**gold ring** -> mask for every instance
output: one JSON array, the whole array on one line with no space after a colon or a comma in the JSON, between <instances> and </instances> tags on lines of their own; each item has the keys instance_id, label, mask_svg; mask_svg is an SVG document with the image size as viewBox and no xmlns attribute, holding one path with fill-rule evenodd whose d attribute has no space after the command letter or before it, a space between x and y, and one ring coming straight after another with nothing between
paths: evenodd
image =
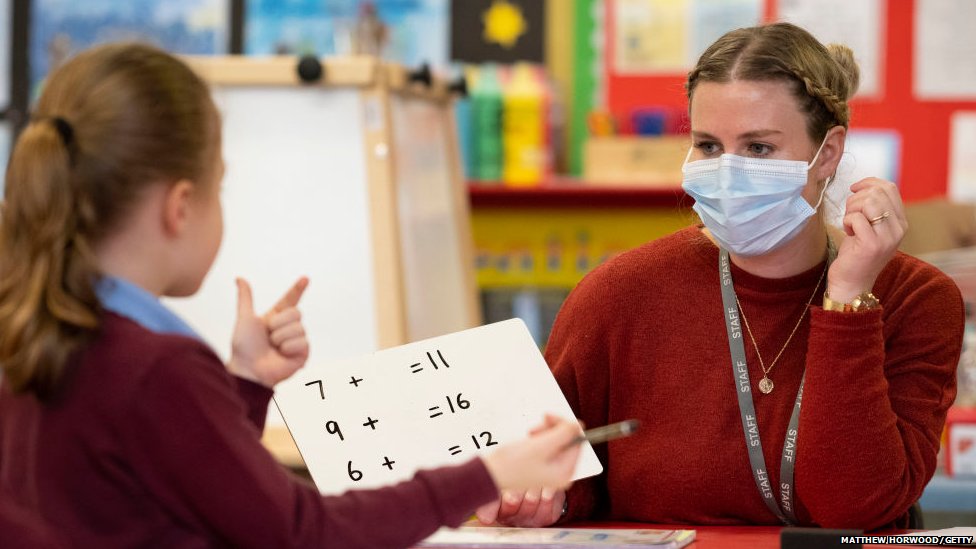
<instances>
[{"instance_id":1,"label":"gold ring","mask_svg":"<svg viewBox=\"0 0 976 549\"><path fill-rule=\"evenodd\" d=\"M883 213L875 217L870 219L869 222L872 226L880 223L884 221L891 215L891 211L884 211Z\"/></svg>"}]
</instances>

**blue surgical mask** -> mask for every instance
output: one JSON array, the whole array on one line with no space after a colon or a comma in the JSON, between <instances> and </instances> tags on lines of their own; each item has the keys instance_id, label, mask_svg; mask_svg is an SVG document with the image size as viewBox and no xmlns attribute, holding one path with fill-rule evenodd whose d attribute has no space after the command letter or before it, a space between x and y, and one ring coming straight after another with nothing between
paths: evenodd
<instances>
[{"instance_id":1,"label":"blue surgical mask","mask_svg":"<svg viewBox=\"0 0 976 549\"><path fill-rule=\"evenodd\" d=\"M823 147L823 142L810 164L802 161L752 158L728 154L715 158L689 162L690 150L683 166L683 190L695 200L694 209L717 242L724 248L737 255L750 256L762 255L786 243L800 232L809 218L813 216L823 199L825 184L816 206L812 207L801 194L807 183L807 173L816 162Z\"/></svg>"}]
</instances>

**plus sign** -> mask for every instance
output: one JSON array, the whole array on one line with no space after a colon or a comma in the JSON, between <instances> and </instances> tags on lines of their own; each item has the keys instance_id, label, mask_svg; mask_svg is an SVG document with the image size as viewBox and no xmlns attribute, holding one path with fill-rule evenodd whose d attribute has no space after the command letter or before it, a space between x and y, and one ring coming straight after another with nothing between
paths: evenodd
<instances>
[{"instance_id":1,"label":"plus sign","mask_svg":"<svg viewBox=\"0 0 976 549\"><path fill-rule=\"evenodd\" d=\"M391 461L388 457L384 456L384 461L381 465L388 467L389 470L392 470L392 465L397 462L395 461Z\"/></svg>"},{"instance_id":2,"label":"plus sign","mask_svg":"<svg viewBox=\"0 0 976 549\"><path fill-rule=\"evenodd\" d=\"M364 423L363 426L368 426L373 430L375 430L375 424L379 422L378 421L377 419L372 419L371 417L367 416L367 422Z\"/></svg>"},{"instance_id":3,"label":"plus sign","mask_svg":"<svg viewBox=\"0 0 976 549\"><path fill-rule=\"evenodd\" d=\"M356 387L358 387L358 383L364 380L362 379L358 379L354 376L351 376L351 379L350 384L352 384Z\"/></svg>"}]
</instances>

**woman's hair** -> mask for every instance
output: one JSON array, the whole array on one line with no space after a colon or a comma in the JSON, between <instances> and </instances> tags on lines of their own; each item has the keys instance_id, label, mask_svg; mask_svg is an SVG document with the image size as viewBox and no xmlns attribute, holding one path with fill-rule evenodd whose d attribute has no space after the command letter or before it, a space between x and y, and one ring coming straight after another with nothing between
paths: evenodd
<instances>
[{"instance_id":1,"label":"woman's hair","mask_svg":"<svg viewBox=\"0 0 976 549\"><path fill-rule=\"evenodd\" d=\"M847 101L856 92L859 81L859 70L849 47L837 44L823 45L807 31L788 22L732 30L713 43L700 57L697 64L688 74L686 88L689 102L699 82L729 82L734 80L761 81L781 80L791 83L793 94L807 117L807 130L812 141L820 143L831 127L838 125L847 127L851 115Z\"/></svg>"},{"instance_id":2,"label":"woman's hair","mask_svg":"<svg viewBox=\"0 0 976 549\"><path fill-rule=\"evenodd\" d=\"M90 49L75 56L49 77L29 123L17 140L7 170L4 203L0 212L0 364L4 383L17 393L29 392L44 400L56 390L68 358L97 333L101 310L94 288L99 275L93 250L103 238L128 221L128 214L150 186L185 179L197 182L208 181L219 143L219 120L207 87L185 64L163 51L140 44L113 44Z\"/></svg>"}]
</instances>

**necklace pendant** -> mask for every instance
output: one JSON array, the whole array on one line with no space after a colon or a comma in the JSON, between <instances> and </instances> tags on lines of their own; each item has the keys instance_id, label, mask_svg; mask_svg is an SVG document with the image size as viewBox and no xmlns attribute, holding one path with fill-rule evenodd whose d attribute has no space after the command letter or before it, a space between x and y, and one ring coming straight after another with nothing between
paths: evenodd
<instances>
[{"instance_id":1,"label":"necklace pendant","mask_svg":"<svg viewBox=\"0 0 976 549\"><path fill-rule=\"evenodd\" d=\"M765 374L758 384L760 391L764 394L768 394L772 392L774 388L774 384Z\"/></svg>"}]
</instances>

